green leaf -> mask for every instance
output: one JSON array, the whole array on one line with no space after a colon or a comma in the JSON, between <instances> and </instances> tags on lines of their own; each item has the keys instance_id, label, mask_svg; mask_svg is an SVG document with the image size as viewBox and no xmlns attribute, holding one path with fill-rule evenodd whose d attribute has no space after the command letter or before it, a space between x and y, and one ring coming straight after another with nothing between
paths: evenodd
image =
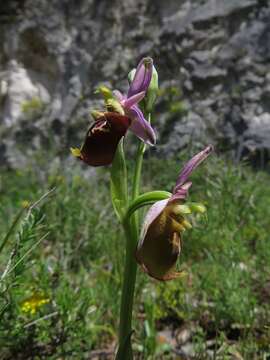
<instances>
[{"instance_id":1,"label":"green leaf","mask_svg":"<svg viewBox=\"0 0 270 360\"><path fill-rule=\"evenodd\" d=\"M128 203L127 178L127 171L126 167L125 156L123 146L123 137L118 145L118 146L113 162L111 170L111 177L110 182L112 203L116 214L120 221L123 219Z\"/></svg>"},{"instance_id":2,"label":"green leaf","mask_svg":"<svg viewBox=\"0 0 270 360\"><path fill-rule=\"evenodd\" d=\"M125 220L128 220L133 213L140 208L144 206L151 205L156 202L162 200L167 199L173 195L169 192L163 191L152 191L143 194L137 197L129 206L126 212L125 216Z\"/></svg>"},{"instance_id":3,"label":"green leaf","mask_svg":"<svg viewBox=\"0 0 270 360\"><path fill-rule=\"evenodd\" d=\"M12 223L7 233L3 239L0 246L0 254L7 243L10 237L14 231L22 216L23 215L26 208L22 207L24 208L21 208L15 217L15 218Z\"/></svg>"}]
</instances>

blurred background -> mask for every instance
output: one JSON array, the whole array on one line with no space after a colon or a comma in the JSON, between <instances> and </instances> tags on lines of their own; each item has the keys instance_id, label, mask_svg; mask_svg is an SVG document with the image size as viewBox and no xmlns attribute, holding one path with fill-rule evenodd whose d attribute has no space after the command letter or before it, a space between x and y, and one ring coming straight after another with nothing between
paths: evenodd
<instances>
[{"instance_id":1,"label":"blurred background","mask_svg":"<svg viewBox=\"0 0 270 360\"><path fill-rule=\"evenodd\" d=\"M216 154L194 176L191 197L206 204L208 208L208 220L199 220L199 226L186 235L179 266L189 272L186 279L159 285L139 271L135 310L135 341L136 359L270 359L270 249L269 234L270 198L269 179L270 119L270 1L266 0L50 0L7 0L0 3L0 267L2 275L0 286L0 359L112 359L116 341L123 254L123 241L109 201L109 170L86 167L72 158L69 148L81 144L90 123L90 110L103 108L101 98L93 92L101 84L124 91L128 88L127 75L143 56L151 56L159 73L160 95L155 108L152 122L158 137L157 145L146 152L146 162L143 174L143 190L158 189L171 190L183 161L210 142L215 146ZM136 140L129 134L127 141L129 155L128 166L132 168ZM35 202L41 199L30 212L22 210L26 201Z\"/></svg>"},{"instance_id":2,"label":"blurred background","mask_svg":"<svg viewBox=\"0 0 270 360\"><path fill-rule=\"evenodd\" d=\"M82 0L76 1L11 0L0 3L1 29L0 54L1 158L1 164L19 168L40 148L48 147L51 143L67 155L66 149L69 144L79 142L89 119L89 109L98 106L98 98L93 93L98 84L104 83L123 90L127 88L126 75L142 57L148 55L153 57L160 76L161 90L162 95L155 112L154 125L158 131L159 139L156 151L172 155L193 141L201 144L212 142L218 145L218 151L229 151L236 162L249 153L260 165L265 165L268 155L270 133L269 128L270 121L269 108L270 80L269 69L270 49L269 4L268 0L188 1L176 0L160 1L100 1Z\"/></svg>"}]
</instances>

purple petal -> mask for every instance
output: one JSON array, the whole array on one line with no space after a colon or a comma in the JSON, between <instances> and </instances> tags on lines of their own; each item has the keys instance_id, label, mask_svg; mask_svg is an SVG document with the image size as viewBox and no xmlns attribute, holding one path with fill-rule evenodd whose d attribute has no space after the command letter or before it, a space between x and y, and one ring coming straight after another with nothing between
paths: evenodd
<instances>
[{"instance_id":1,"label":"purple petal","mask_svg":"<svg viewBox=\"0 0 270 360\"><path fill-rule=\"evenodd\" d=\"M119 90L114 90L113 93L115 97L116 97L119 102L124 101L126 98L126 96L122 94Z\"/></svg>"},{"instance_id":2,"label":"purple petal","mask_svg":"<svg viewBox=\"0 0 270 360\"><path fill-rule=\"evenodd\" d=\"M133 107L129 109L125 109L126 111L126 115L132 120L131 124L129 128L136 136L146 143L150 145L154 145L156 142L156 138L155 133L149 122L145 119L143 114L141 110L137 107L139 106L134 105Z\"/></svg>"},{"instance_id":3,"label":"purple petal","mask_svg":"<svg viewBox=\"0 0 270 360\"><path fill-rule=\"evenodd\" d=\"M185 200L188 194L188 191L191 186L192 186L192 182L189 181L184 184L175 192L173 194L170 198L169 201L169 203L179 200Z\"/></svg>"},{"instance_id":4,"label":"purple petal","mask_svg":"<svg viewBox=\"0 0 270 360\"><path fill-rule=\"evenodd\" d=\"M138 103L143 99L145 95L145 91L142 91L126 99L121 101L123 107L126 108L130 108Z\"/></svg>"},{"instance_id":5,"label":"purple petal","mask_svg":"<svg viewBox=\"0 0 270 360\"><path fill-rule=\"evenodd\" d=\"M146 57L141 60L137 67L136 72L134 78L131 83L129 88L127 97L129 98L130 97L138 93L143 91L147 91L148 88L151 80L152 75L153 61L150 57Z\"/></svg>"},{"instance_id":6,"label":"purple petal","mask_svg":"<svg viewBox=\"0 0 270 360\"><path fill-rule=\"evenodd\" d=\"M212 145L209 145L202 151L197 154L190 160L188 162L184 167L179 176L177 180L176 185L173 192L175 194L182 186L186 181L191 174L197 167L202 162L208 157L213 150L214 149Z\"/></svg>"}]
</instances>

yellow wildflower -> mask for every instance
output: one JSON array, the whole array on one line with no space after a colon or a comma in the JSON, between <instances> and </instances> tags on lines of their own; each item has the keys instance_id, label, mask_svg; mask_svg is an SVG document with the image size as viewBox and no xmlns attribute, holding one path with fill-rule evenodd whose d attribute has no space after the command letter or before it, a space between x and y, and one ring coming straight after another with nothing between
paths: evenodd
<instances>
[{"instance_id":1,"label":"yellow wildflower","mask_svg":"<svg viewBox=\"0 0 270 360\"><path fill-rule=\"evenodd\" d=\"M28 298L23 301L20 307L23 312L32 314L32 315L36 313L39 308L44 305L50 301L50 299L44 295L45 294L35 292Z\"/></svg>"}]
</instances>

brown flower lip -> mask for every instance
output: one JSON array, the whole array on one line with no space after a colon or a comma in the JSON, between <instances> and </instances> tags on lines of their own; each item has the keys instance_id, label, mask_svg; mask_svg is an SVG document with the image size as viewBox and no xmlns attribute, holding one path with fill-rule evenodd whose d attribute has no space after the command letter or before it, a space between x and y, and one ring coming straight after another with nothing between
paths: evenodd
<instances>
[{"instance_id":1,"label":"brown flower lip","mask_svg":"<svg viewBox=\"0 0 270 360\"><path fill-rule=\"evenodd\" d=\"M173 215L170 210L170 206L166 205L169 200L164 200L155 205L160 207L161 203L164 208L161 213L157 216L149 226L144 235L144 242L137 248L135 256L137 261L148 275L157 280L162 281L166 281L171 280L183 275L183 272L177 272L175 269L175 265L181 251L181 237L180 228L182 229L181 225L173 217Z\"/></svg>"},{"instance_id":2,"label":"brown flower lip","mask_svg":"<svg viewBox=\"0 0 270 360\"><path fill-rule=\"evenodd\" d=\"M146 215L141 234L137 247L135 256L137 261L146 273L157 280L162 281L166 281L171 280L183 275L185 272L176 272L176 263L181 251L181 233L192 226L185 217L187 210L191 213L191 208L187 207L185 210L185 203L188 195L188 191L192 184L192 182L188 180L193 171L213 152L213 145L209 145L190 159L181 170L170 198L158 201L151 206Z\"/></svg>"},{"instance_id":3,"label":"brown flower lip","mask_svg":"<svg viewBox=\"0 0 270 360\"><path fill-rule=\"evenodd\" d=\"M82 161L91 166L99 166L110 165L112 162L119 142L122 137L125 136L126 132L130 125L131 121L128 116L121 115L115 112L105 112L102 116L98 118L95 122L89 129L85 138L85 140L81 148L79 157Z\"/></svg>"}]
</instances>

